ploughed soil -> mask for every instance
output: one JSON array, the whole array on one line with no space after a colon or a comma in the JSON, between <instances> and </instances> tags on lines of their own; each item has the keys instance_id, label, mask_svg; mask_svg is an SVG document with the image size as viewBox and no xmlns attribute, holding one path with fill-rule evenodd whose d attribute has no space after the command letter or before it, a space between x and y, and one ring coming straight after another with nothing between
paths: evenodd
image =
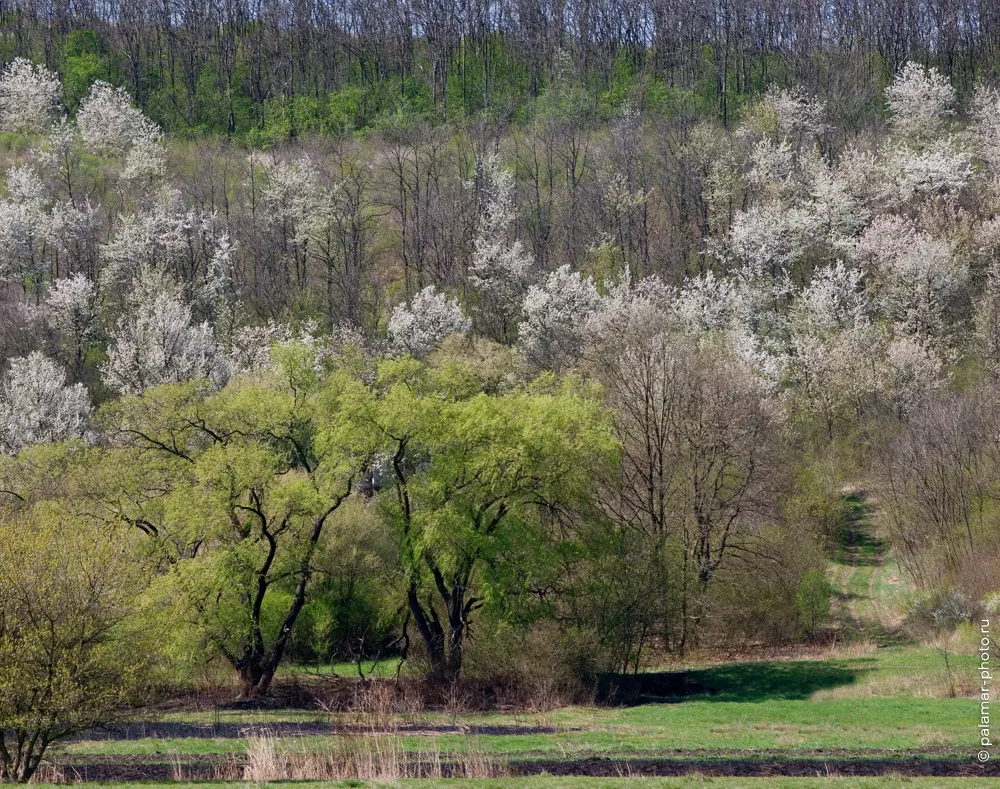
<instances>
[{"instance_id":1,"label":"ploughed soil","mask_svg":"<svg viewBox=\"0 0 1000 789\"><path fill-rule=\"evenodd\" d=\"M63 741L132 741L148 739L233 739L261 736L277 738L312 736L361 735L373 733L371 726L366 724L283 721L259 723L232 723L142 722L85 731ZM422 734L432 735L449 734L503 736L557 733L554 727L498 725L441 724L401 723L389 730L374 732L380 734L417 735Z\"/></svg>"},{"instance_id":2,"label":"ploughed soil","mask_svg":"<svg viewBox=\"0 0 1000 789\"><path fill-rule=\"evenodd\" d=\"M510 774L520 776L539 775L613 777L671 777L695 773L707 776L761 777L774 776L813 777L899 775L904 776L975 777L1000 777L1000 763L978 764L973 754L946 749L932 749L927 751L804 751L793 757L776 752L756 752L717 750L647 752L628 759L596 757L573 759L519 759L507 763ZM237 754L185 755L76 755L60 754L53 757L54 765L64 779L82 781L219 780L240 780L243 758ZM442 766L445 775L449 774L449 766L446 761Z\"/></svg>"},{"instance_id":3,"label":"ploughed soil","mask_svg":"<svg viewBox=\"0 0 1000 789\"><path fill-rule=\"evenodd\" d=\"M989 777L1000 776L1000 765L989 763L981 765L971 757L965 759L901 758L796 758L769 756L762 758L711 758L711 752L699 751L698 758L643 758L623 760L597 757L573 760L522 761L510 764L515 775L535 775L544 773L562 776L631 777L672 777L695 773L706 776L761 777L775 776L810 777L878 776L889 774L904 776Z\"/></svg>"}]
</instances>

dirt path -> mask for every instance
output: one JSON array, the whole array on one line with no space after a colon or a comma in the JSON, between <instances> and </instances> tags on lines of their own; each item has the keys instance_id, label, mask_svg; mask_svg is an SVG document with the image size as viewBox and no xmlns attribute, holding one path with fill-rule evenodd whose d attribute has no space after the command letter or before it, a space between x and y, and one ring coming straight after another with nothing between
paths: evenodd
<instances>
[{"instance_id":1,"label":"dirt path","mask_svg":"<svg viewBox=\"0 0 1000 789\"><path fill-rule=\"evenodd\" d=\"M887 546L877 530L873 517L875 510L873 502L861 491L849 491L845 498L851 508L841 537L839 556L831 565L829 575L835 594L833 613L845 640L870 639L880 646L898 643L902 637L899 629L900 617L887 590L896 587L899 582L894 563L887 559Z\"/></svg>"}]
</instances>

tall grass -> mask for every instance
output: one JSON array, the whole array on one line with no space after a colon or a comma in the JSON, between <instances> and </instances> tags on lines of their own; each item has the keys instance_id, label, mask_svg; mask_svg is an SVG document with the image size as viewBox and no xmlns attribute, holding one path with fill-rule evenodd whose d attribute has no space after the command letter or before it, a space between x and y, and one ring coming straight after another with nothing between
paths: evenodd
<instances>
[{"instance_id":1,"label":"tall grass","mask_svg":"<svg viewBox=\"0 0 1000 789\"><path fill-rule=\"evenodd\" d=\"M285 780L395 780L407 778L495 778L510 775L506 763L473 744L464 751L450 753L443 760L437 740L432 740L429 746L418 751L408 751L399 737L392 735L348 735L339 735L329 749L309 751L301 740L296 746L269 735L254 736L247 739L247 755L242 777L243 781L258 782Z\"/></svg>"}]
</instances>

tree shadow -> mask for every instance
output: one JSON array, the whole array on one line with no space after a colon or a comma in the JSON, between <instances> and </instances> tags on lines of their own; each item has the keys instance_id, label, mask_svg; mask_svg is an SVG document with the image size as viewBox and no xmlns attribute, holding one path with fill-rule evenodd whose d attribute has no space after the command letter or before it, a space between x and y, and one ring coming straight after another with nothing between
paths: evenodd
<instances>
[{"instance_id":1,"label":"tree shadow","mask_svg":"<svg viewBox=\"0 0 1000 789\"><path fill-rule=\"evenodd\" d=\"M644 673L635 675L605 674L598 679L598 699L605 703L617 704L672 703L687 701L756 702L772 700L804 700L817 691L851 684L876 666L874 660L861 659L849 661L785 661L727 664L706 668L672 672Z\"/></svg>"}]
</instances>

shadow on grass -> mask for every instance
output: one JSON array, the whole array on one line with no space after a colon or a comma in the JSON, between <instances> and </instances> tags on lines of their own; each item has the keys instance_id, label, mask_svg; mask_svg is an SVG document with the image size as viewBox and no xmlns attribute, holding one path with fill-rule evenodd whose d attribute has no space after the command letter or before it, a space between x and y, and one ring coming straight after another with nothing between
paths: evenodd
<instances>
[{"instance_id":1,"label":"shadow on grass","mask_svg":"<svg viewBox=\"0 0 1000 789\"><path fill-rule=\"evenodd\" d=\"M863 661L852 661L852 665L834 661L791 661L779 662L729 664L700 669L632 675L606 674L599 677L598 698L605 703L618 704L666 703L687 701L758 702L770 700L799 700L807 698L817 691L852 684L875 666L866 667Z\"/></svg>"}]
</instances>

